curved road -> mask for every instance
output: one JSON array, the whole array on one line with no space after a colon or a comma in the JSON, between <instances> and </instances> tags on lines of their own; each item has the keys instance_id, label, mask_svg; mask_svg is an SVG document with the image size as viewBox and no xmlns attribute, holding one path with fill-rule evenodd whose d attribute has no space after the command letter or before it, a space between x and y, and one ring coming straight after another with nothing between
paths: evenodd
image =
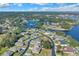
<instances>
[{"instance_id":1,"label":"curved road","mask_svg":"<svg viewBox=\"0 0 79 59\"><path fill-rule=\"evenodd\" d=\"M21 55L22 56L25 54L28 49L30 45L30 42L33 40L38 38L37 36L36 38L30 39L28 42L27 46L25 50ZM30 38L30 37L29 36L29 38Z\"/></svg>"},{"instance_id":2,"label":"curved road","mask_svg":"<svg viewBox=\"0 0 79 59\"><path fill-rule=\"evenodd\" d=\"M55 49L55 45L53 40L48 36L42 33L39 33L46 37L50 39L51 44L52 48L52 56L56 56Z\"/></svg>"},{"instance_id":3,"label":"curved road","mask_svg":"<svg viewBox=\"0 0 79 59\"><path fill-rule=\"evenodd\" d=\"M52 39L48 36L42 33L39 33L46 37L50 39L51 44L52 48L52 54L50 55L55 56L56 56L55 49L55 45ZM25 54L28 49L30 45L30 42L33 40L38 38L37 36L36 38L30 39L28 42L27 46L25 50L21 55L22 56ZM28 40L30 38L29 36Z\"/></svg>"}]
</instances>

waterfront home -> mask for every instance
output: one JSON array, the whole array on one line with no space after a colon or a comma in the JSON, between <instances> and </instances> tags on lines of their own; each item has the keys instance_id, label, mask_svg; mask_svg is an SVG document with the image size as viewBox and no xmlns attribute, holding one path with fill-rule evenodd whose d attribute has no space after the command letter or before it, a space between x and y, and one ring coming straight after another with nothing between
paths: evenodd
<instances>
[{"instance_id":1,"label":"waterfront home","mask_svg":"<svg viewBox=\"0 0 79 59\"><path fill-rule=\"evenodd\" d=\"M56 35L54 36L55 40L61 40L63 38L60 36Z\"/></svg>"},{"instance_id":2,"label":"waterfront home","mask_svg":"<svg viewBox=\"0 0 79 59\"><path fill-rule=\"evenodd\" d=\"M51 25L54 26L59 26L59 23L56 23L52 22Z\"/></svg>"},{"instance_id":3,"label":"waterfront home","mask_svg":"<svg viewBox=\"0 0 79 59\"><path fill-rule=\"evenodd\" d=\"M61 50L61 47L68 46L68 43L62 38L58 39L60 38L56 38L56 40L54 40L55 44L55 45L57 48L57 50Z\"/></svg>"},{"instance_id":4,"label":"waterfront home","mask_svg":"<svg viewBox=\"0 0 79 59\"><path fill-rule=\"evenodd\" d=\"M68 43L64 40L60 40L61 47L62 46L68 46Z\"/></svg>"},{"instance_id":5,"label":"waterfront home","mask_svg":"<svg viewBox=\"0 0 79 59\"><path fill-rule=\"evenodd\" d=\"M47 32L47 31L43 34L49 35L50 33L51 32Z\"/></svg>"},{"instance_id":6,"label":"waterfront home","mask_svg":"<svg viewBox=\"0 0 79 59\"><path fill-rule=\"evenodd\" d=\"M68 46L64 46L63 49L63 53L69 55L74 55L75 53L75 49Z\"/></svg>"},{"instance_id":7,"label":"waterfront home","mask_svg":"<svg viewBox=\"0 0 79 59\"><path fill-rule=\"evenodd\" d=\"M68 44L69 43L65 42L65 40L55 40L55 44L57 48L57 50L61 50L63 48L61 47L68 46Z\"/></svg>"},{"instance_id":8,"label":"waterfront home","mask_svg":"<svg viewBox=\"0 0 79 59\"><path fill-rule=\"evenodd\" d=\"M8 51L4 53L3 56L10 56L14 53L12 51Z\"/></svg>"}]
</instances>

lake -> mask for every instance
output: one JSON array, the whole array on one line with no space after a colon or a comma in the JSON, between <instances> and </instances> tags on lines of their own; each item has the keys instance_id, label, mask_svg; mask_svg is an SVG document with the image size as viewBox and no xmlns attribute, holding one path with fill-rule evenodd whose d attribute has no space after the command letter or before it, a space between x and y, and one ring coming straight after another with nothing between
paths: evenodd
<instances>
[{"instance_id":1,"label":"lake","mask_svg":"<svg viewBox=\"0 0 79 59\"><path fill-rule=\"evenodd\" d=\"M73 27L68 33L68 35L71 35L71 37L78 41L79 41L79 25L77 25Z\"/></svg>"}]
</instances>

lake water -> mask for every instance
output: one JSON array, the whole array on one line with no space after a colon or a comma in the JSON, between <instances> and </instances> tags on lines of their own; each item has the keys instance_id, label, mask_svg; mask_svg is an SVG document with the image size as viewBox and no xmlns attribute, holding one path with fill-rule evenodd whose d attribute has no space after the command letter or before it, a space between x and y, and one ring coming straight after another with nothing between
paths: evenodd
<instances>
[{"instance_id":1,"label":"lake water","mask_svg":"<svg viewBox=\"0 0 79 59\"><path fill-rule=\"evenodd\" d=\"M73 27L73 28L67 33L73 37L71 38L73 38L78 41L79 41L79 25L77 25Z\"/></svg>"}]
</instances>

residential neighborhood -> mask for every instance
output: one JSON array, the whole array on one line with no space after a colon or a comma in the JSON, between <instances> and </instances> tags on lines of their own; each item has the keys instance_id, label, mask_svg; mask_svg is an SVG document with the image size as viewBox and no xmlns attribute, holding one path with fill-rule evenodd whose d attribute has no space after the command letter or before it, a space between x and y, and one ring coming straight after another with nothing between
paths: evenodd
<instances>
[{"instance_id":1,"label":"residential neighborhood","mask_svg":"<svg viewBox=\"0 0 79 59\"><path fill-rule=\"evenodd\" d=\"M79 42L71 36L68 34L71 29L72 31L73 27L78 25L78 23L76 24L77 21L74 22L74 20L68 19L72 16L77 17L75 16L79 17L79 15L72 14L66 13L68 14L62 14L64 13L55 15L53 14L46 14L42 15L42 13L30 14L29 12L28 16L26 12L25 14L23 13L8 13L7 17L4 13L5 17L4 16L0 17L0 49L1 47L0 51L0 55L3 56L79 56ZM62 21L63 20L65 21Z\"/></svg>"}]
</instances>

